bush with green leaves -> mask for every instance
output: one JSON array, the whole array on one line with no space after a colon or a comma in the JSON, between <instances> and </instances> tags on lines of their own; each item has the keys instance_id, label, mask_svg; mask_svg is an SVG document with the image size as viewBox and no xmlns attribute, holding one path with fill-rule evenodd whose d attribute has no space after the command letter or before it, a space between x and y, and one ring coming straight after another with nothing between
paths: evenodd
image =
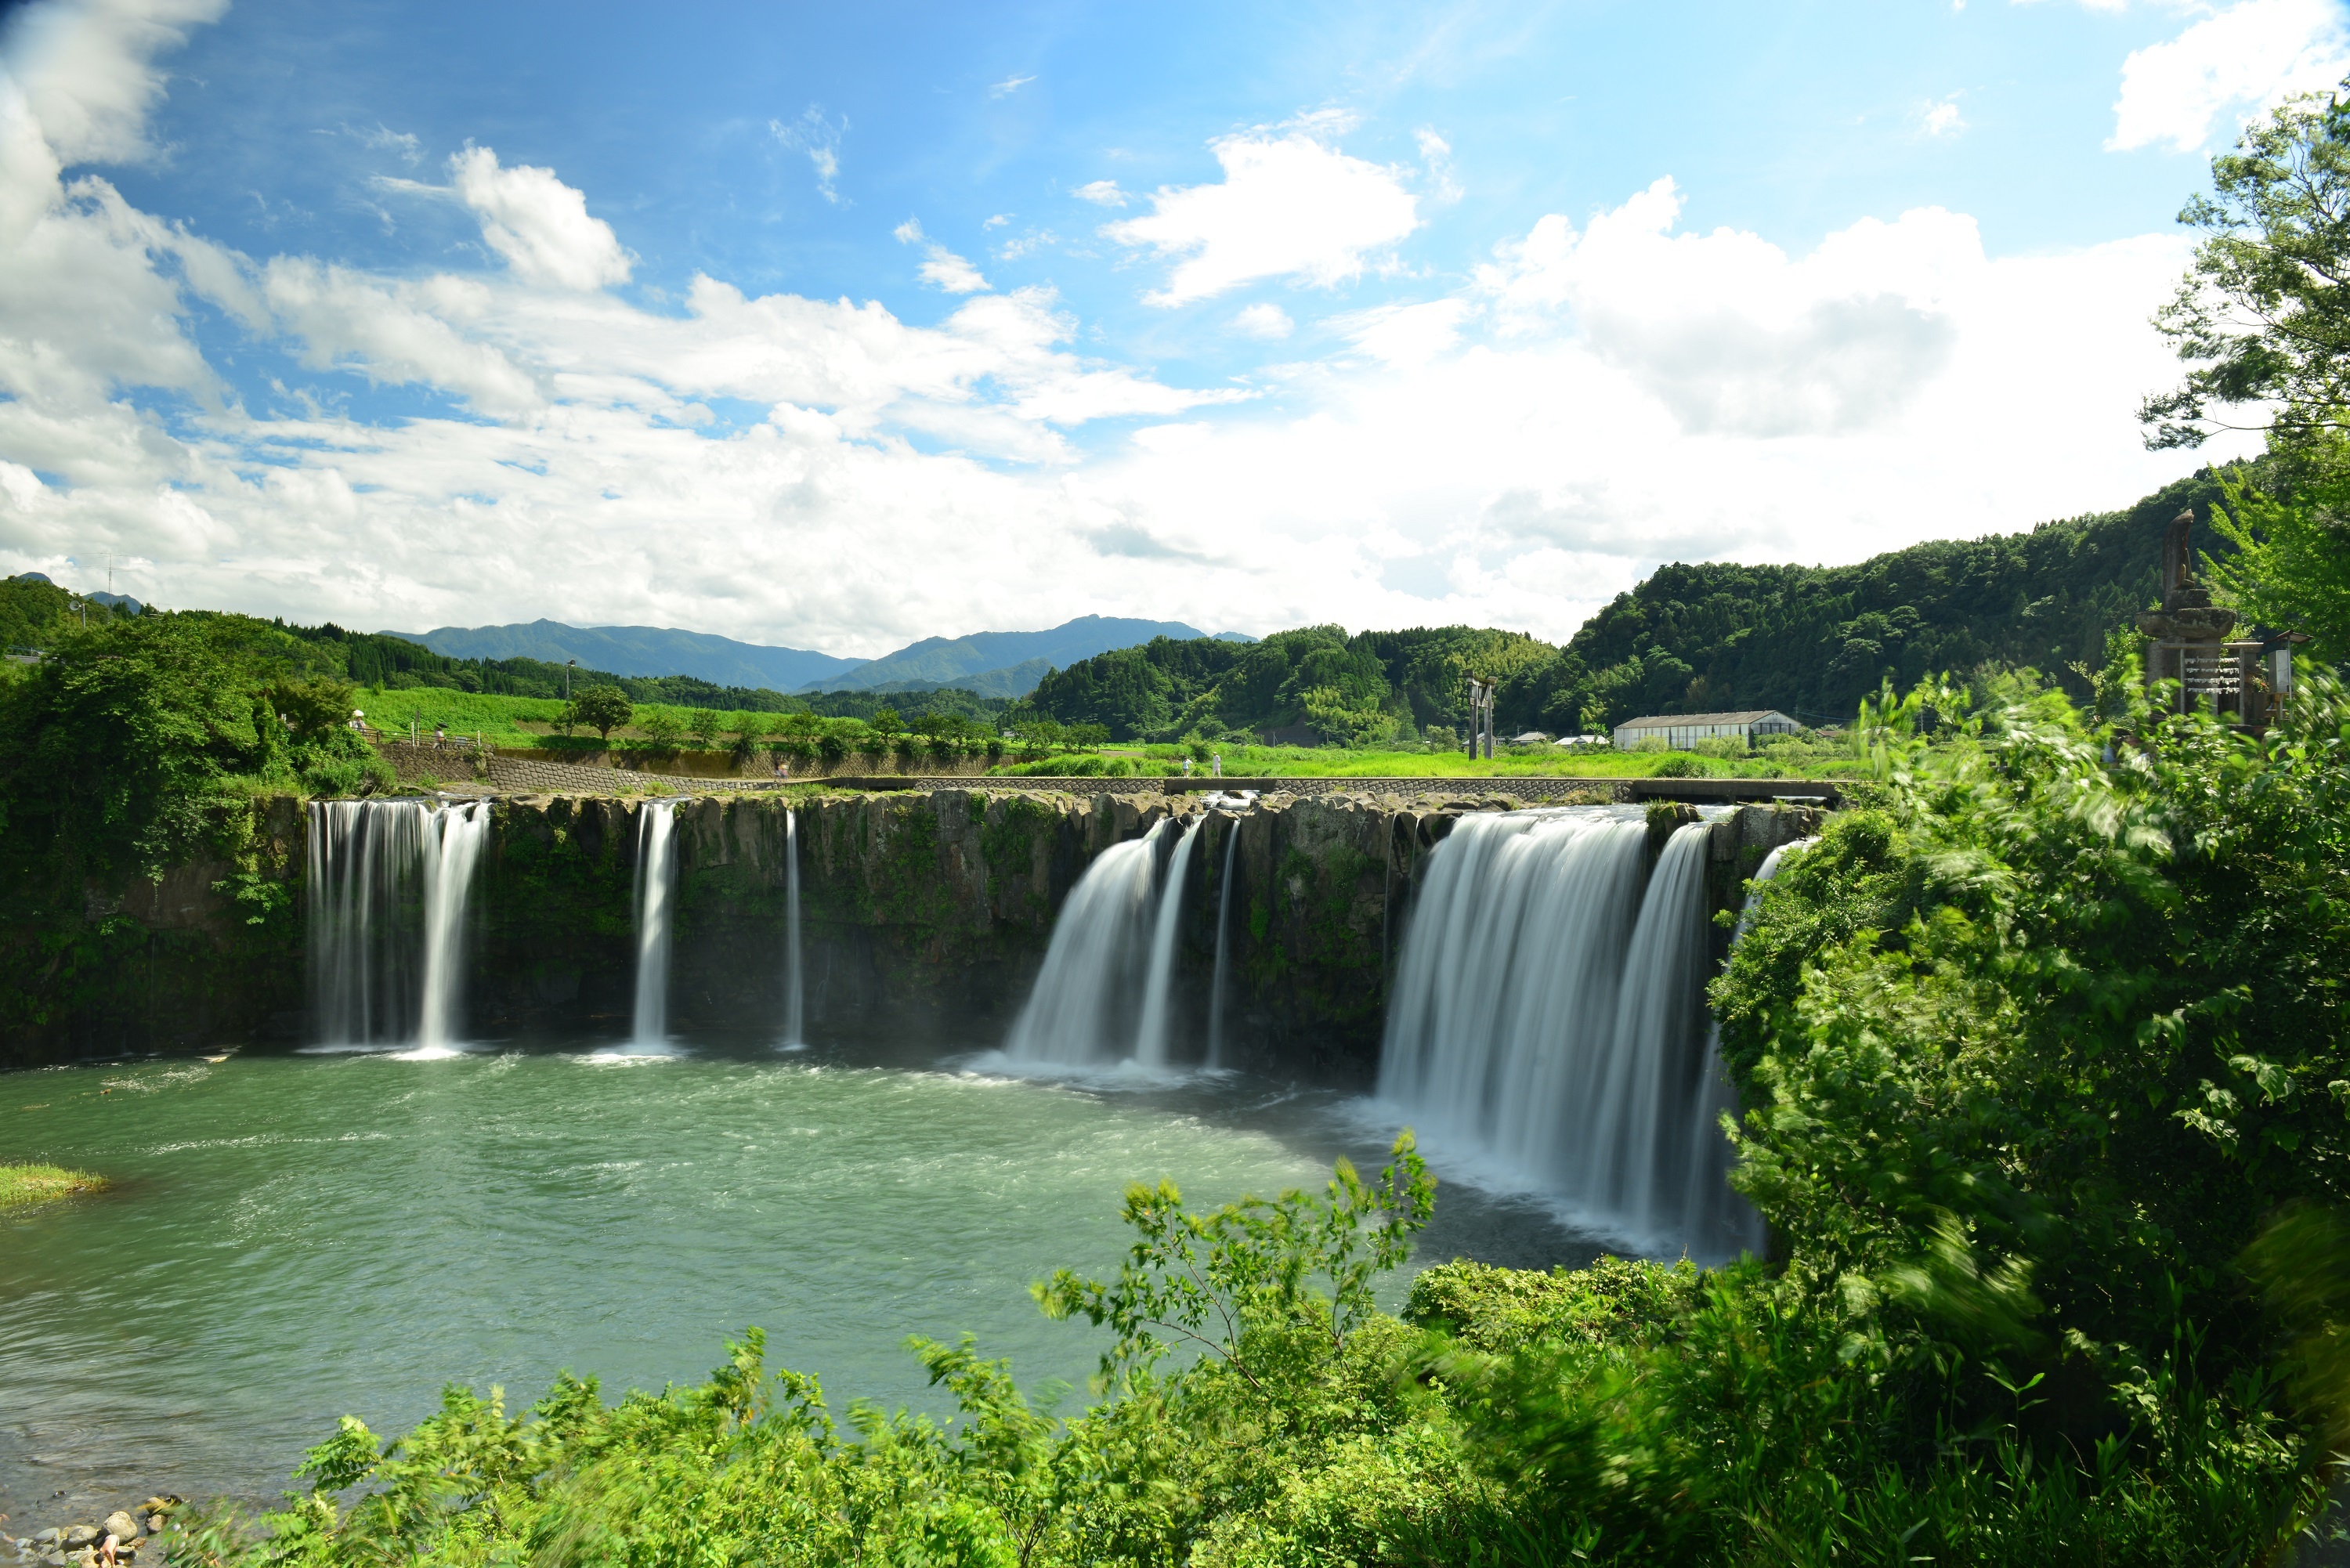
<instances>
[{"instance_id":1,"label":"bush with green leaves","mask_svg":"<svg viewBox=\"0 0 2350 1568\"><path fill-rule=\"evenodd\" d=\"M637 710L636 726L650 746L661 749L676 749L687 737L687 724L672 709L656 707Z\"/></svg>"},{"instance_id":2,"label":"bush with green leaves","mask_svg":"<svg viewBox=\"0 0 2350 1568\"><path fill-rule=\"evenodd\" d=\"M2080 1453L2151 1440L2147 1391L2165 1376L2249 1422L2272 1404L2261 1370L2273 1348L2236 1260L2280 1205L2350 1199L2350 1027L2340 954L2350 950L2350 700L2324 677L2308 681L2282 726L2262 738L2161 710L2165 687L2134 694L2111 765L2101 733L2059 697L2012 680L1973 711L1964 693L1932 686L1865 708L1861 733L1879 773L1871 808L1842 814L1761 893L1755 916L1714 992L1725 1056L1747 1090L1738 1181L1785 1241L1788 1282L1854 1314L1852 1357L1937 1395L1933 1421L1965 1428L2004 1407L2010 1384L2036 1390L2025 1430ZM1920 1413L1910 1439L1934 1440Z\"/></svg>"}]
</instances>

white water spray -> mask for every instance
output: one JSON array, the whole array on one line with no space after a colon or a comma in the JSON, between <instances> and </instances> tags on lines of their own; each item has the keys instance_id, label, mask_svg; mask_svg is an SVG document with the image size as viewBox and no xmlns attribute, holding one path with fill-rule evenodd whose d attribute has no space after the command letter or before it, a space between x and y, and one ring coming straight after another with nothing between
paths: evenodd
<instances>
[{"instance_id":1,"label":"white water spray","mask_svg":"<svg viewBox=\"0 0 2350 1568\"><path fill-rule=\"evenodd\" d=\"M646 802L639 808L635 893L638 957L632 1039L637 1047L660 1047L666 1044L668 981L675 876L673 844L673 802Z\"/></svg>"},{"instance_id":2,"label":"white water spray","mask_svg":"<svg viewBox=\"0 0 2350 1568\"><path fill-rule=\"evenodd\" d=\"M1116 844L1102 851L1080 878L1057 919L1037 981L1005 1044L1006 1055L1016 1061L1076 1066L1110 1061L1118 1046L1135 1039L1131 1002L1145 978L1154 911L1152 895L1159 844L1171 825L1164 818L1139 839Z\"/></svg>"},{"instance_id":3,"label":"white water spray","mask_svg":"<svg viewBox=\"0 0 2350 1568\"><path fill-rule=\"evenodd\" d=\"M1228 959L1228 936L1234 861L1241 821L1234 817L1230 823L1219 888L1219 906L1214 967L1211 993L1209 1030L1208 1066L1218 1069L1226 1065L1223 1041L1224 991Z\"/></svg>"},{"instance_id":4,"label":"white water spray","mask_svg":"<svg viewBox=\"0 0 2350 1568\"><path fill-rule=\"evenodd\" d=\"M788 1051L806 1048L804 1027L804 977L802 946L799 854L797 846L795 811L786 809L785 933L785 996L783 1047Z\"/></svg>"},{"instance_id":5,"label":"white water spray","mask_svg":"<svg viewBox=\"0 0 2350 1568\"><path fill-rule=\"evenodd\" d=\"M1141 1013L1135 1044L1134 1060L1142 1066L1161 1067L1167 1065L1173 968L1190 858L1204 815L1185 828L1170 858L1154 919Z\"/></svg>"}]
</instances>

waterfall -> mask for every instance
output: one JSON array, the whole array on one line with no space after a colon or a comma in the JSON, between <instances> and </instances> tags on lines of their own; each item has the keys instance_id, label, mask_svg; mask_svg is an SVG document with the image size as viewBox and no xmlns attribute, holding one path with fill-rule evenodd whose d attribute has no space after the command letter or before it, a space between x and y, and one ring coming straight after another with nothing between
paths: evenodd
<instances>
[{"instance_id":1,"label":"waterfall","mask_svg":"<svg viewBox=\"0 0 2350 1568\"><path fill-rule=\"evenodd\" d=\"M1135 1061L1143 1066L1162 1067L1167 1064L1172 975L1189 861L1198 833L1205 819L1202 815L1185 828L1171 857L1154 918L1149 959L1134 1053Z\"/></svg>"},{"instance_id":2,"label":"waterfall","mask_svg":"<svg viewBox=\"0 0 2350 1568\"><path fill-rule=\"evenodd\" d=\"M1691 1133L1707 1091L1702 987L1709 948L1703 890L1709 830L1696 826L1677 831L1648 874L1646 826L1611 812L1564 809L1466 816L1434 853L1404 947L1384 1044L1378 1093L1418 1127L1430 1147L1462 1155L1509 1182L1554 1195L1590 1226L1654 1251L1692 1246L1691 1167L1713 1156Z\"/></svg>"},{"instance_id":3,"label":"waterfall","mask_svg":"<svg viewBox=\"0 0 2350 1568\"><path fill-rule=\"evenodd\" d=\"M632 1040L637 1046L660 1046L667 1036L667 996L675 872L673 849L673 802L648 802L639 806L635 894L638 955Z\"/></svg>"},{"instance_id":4,"label":"waterfall","mask_svg":"<svg viewBox=\"0 0 2350 1568\"><path fill-rule=\"evenodd\" d=\"M338 801L312 802L307 826L310 987L318 1044L349 1049L409 1044L434 1054L447 1050L461 1033L467 905L490 819L487 803L434 805L418 800Z\"/></svg>"},{"instance_id":5,"label":"waterfall","mask_svg":"<svg viewBox=\"0 0 2350 1568\"><path fill-rule=\"evenodd\" d=\"M1700 825L1676 830L1650 875L1624 966L1616 1026L1603 1051L1603 1068L1596 1075L1597 1104L1606 1108L1587 1143L1571 1152L1570 1184L1596 1199L1603 1211L1617 1214L1634 1235L1687 1240L1682 1205L1692 1149L1687 1137L1692 1111L1700 1096L1706 1011L1702 995L1710 953L1703 884L1711 832Z\"/></svg>"},{"instance_id":6,"label":"waterfall","mask_svg":"<svg viewBox=\"0 0 2350 1568\"><path fill-rule=\"evenodd\" d=\"M1007 1039L1005 1054L1015 1061L1079 1066L1107 1060L1117 1043L1135 1039L1128 1004L1144 980L1153 924L1153 887L1158 849L1172 821L1162 818L1140 839L1116 844L1102 851L1080 878L1056 920L1037 982Z\"/></svg>"},{"instance_id":7,"label":"waterfall","mask_svg":"<svg viewBox=\"0 0 2350 1568\"><path fill-rule=\"evenodd\" d=\"M1219 906L1213 977L1211 985L1209 1028L1208 1065L1214 1069L1226 1065L1223 1044L1223 1009L1228 951L1228 935L1232 875L1241 819L1231 818L1219 887Z\"/></svg>"},{"instance_id":8,"label":"waterfall","mask_svg":"<svg viewBox=\"0 0 2350 1568\"><path fill-rule=\"evenodd\" d=\"M804 1027L804 973L803 970L799 865L795 811L786 808L786 823L785 1012L782 1048L797 1051L806 1048Z\"/></svg>"},{"instance_id":9,"label":"waterfall","mask_svg":"<svg viewBox=\"0 0 2350 1568\"><path fill-rule=\"evenodd\" d=\"M416 1044L424 1052L447 1052L456 1044L462 1025L465 917L472 882L490 823L489 803L478 801L435 810L425 841L428 852L424 868L424 919L421 1008Z\"/></svg>"}]
</instances>

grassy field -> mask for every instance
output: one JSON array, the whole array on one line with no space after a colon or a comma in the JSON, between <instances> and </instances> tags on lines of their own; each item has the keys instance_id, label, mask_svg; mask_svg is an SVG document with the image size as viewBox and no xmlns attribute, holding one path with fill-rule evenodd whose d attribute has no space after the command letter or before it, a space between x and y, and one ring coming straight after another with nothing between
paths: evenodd
<instances>
[{"instance_id":1,"label":"grassy field","mask_svg":"<svg viewBox=\"0 0 2350 1568\"><path fill-rule=\"evenodd\" d=\"M1225 777L1416 777L1458 779L1565 776L1602 778L1648 777L1666 770L1685 776L1741 777L1837 777L1858 772L1856 759L1842 745L1782 742L1762 753L1735 757L1652 752L1627 753L1603 748L1529 747L1500 752L1491 762L1450 751L1355 751L1337 748L1225 746L1211 748L1221 753ZM1097 755L1065 754L993 771L998 774L1163 774L1180 773L1185 748L1173 745L1106 747Z\"/></svg>"},{"instance_id":2,"label":"grassy field","mask_svg":"<svg viewBox=\"0 0 2350 1568\"><path fill-rule=\"evenodd\" d=\"M102 1190L108 1184L103 1177L47 1165L0 1165L0 1209L26 1205L85 1192Z\"/></svg>"},{"instance_id":3,"label":"grassy field","mask_svg":"<svg viewBox=\"0 0 2350 1568\"><path fill-rule=\"evenodd\" d=\"M1856 771L1852 754L1840 745L1790 738L1753 755L1717 756L1681 753L1623 753L1602 747L1533 746L1505 749L1489 762L1450 750L1352 750L1332 747L1219 745L1225 775L1242 777L1414 777L1465 779L1534 776L1645 777L1664 770L1719 777L1835 777ZM436 724L446 724L452 735L479 736L493 747L600 750L592 732L562 736L553 727L563 704L555 700L472 693L432 688L360 688L354 702L386 736L431 735ZM1187 748L1173 744L1124 744L1002 766L995 773L1123 776L1179 774ZM662 709L648 704L637 707L635 723L613 732L611 749L619 752L662 750L645 734L644 722ZM731 713L723 716L730 732L748 718L771 723L775 715ZM690 710L671 707L665 710L683 723Z\"/></svg>"}]
</instances>

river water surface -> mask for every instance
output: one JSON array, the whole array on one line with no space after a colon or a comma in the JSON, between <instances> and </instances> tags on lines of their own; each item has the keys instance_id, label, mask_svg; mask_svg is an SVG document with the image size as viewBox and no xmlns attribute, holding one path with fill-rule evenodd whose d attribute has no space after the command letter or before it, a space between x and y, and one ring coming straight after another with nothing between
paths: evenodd
<instances>
[{"instance_id":1,"label":"river water surface","mask_svg":"<svg viewBox=\"0 0 2350 1568\"><path fill-rule=\"evenodd\" d=\"M989 1070L991 1058L888 1067L747 1046L632 1059L600 1050L478 1051L422 1060L384 1054L234 1056L217 1064L184 1059L0 1075L0 1158L47 1160L108 1174L112 1192L0 1215L0 1511L20 1521L152 1490L270 1498L345 1412L389 1436L429 1412L443 1382L505 1386L511 1408L535 1400L558 1367L600 1376L606 1394L704 1377L744 1324L767 1330L770 1363L819 1375L837 1410L856 1397L943 1411L901 1341L972 1331L1034 1391L1060 1378L1079 1402L1104 1336L1039 1315L1025 1287L1060 1263L1112 1273L1128 1240L1117 1214L1128 1181L1173 1177L1193 1204L1320 1183L1340 1152L1375 1170L1380 1147L1336 1096L1231 1076L1079 1083L1028 1080ZM1594 1250L1534 1209L1448 1187L1419 1254L1532 1265L1586 1260Z\"/></svg>"}]
</instances>

